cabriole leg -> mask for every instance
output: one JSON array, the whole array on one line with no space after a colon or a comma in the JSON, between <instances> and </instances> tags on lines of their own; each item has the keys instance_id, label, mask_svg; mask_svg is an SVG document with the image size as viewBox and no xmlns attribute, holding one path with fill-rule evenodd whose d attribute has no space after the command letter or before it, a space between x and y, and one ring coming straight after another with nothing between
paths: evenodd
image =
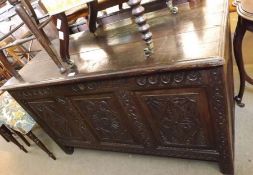
<instances>
[{"instance_id":1,"label":"cabriole leg","mask_svg":"<svg viewBox=\"0 0 253 175\"><path fill-rule=\"evenodd\" d=\"M235 100L238 106L242 107L246 106L242 103L242 100L245 88L245 71L243 58L242 51L242 43L244 36L246 32L246 29L243 22L243 20L239 15L238 20L238 21L236 29L234 36L233 44L234 50L234 54L236 62L238 67L240 78L240 87L238 95L235 98Z\"/></svg>"}]
</instances>

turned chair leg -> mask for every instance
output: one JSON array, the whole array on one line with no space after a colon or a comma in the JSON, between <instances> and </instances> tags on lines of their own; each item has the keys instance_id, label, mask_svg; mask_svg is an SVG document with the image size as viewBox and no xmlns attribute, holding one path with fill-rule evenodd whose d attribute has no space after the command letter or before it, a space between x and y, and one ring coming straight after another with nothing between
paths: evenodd
<instances>
[{"instance_id":1,"label":"turned chair leg","mask_svg":"<svg viewBox=\"0 0 253 175\"><path fill-rule=\"evenodd\" d=\"M235 59L238 67L240 78L240 87L238 95L235 98L235 100L238 105L238 106L242 107L246 106L242 103L242 100L245 88L245 80L246 82L245 75L245 71L243 58L242 51L242 43L244 36L246 32L246 29L243 23L243 20L239 15L238 20L238 21L235 33L233 42L234 52Z\"/></svg>"},{"instance_id":2,"label":"turned chair leg","mask_svg":"<svg viewBox=\"0 0 253 175\"><path fill-rule=\"evenodd\" d=\"M6 126L2 125L0 128L0 129L3 134L7 139L8 140L12 142L16 145L22 150L26 153L28 153L28 151L23 147L24 146L20 144L13 136L13 134Z\"/></svg>"},{"instance_id":3,"label":"turned chair leg","mask_svg":"<svg viewBox=\"0 0 253 175\"><path fill-rule=\"evenodd\" d=\"M54 153L50 152L44 144L43 144L31 131L27 133L27 135L33 142L34 140L34 144L35 143L45 152L53 159L56 160L56 157L52 154Z\"/></svg>"},{"instance_id":4,"label":"turned chair leg","mask_svg":"<svg viewBox=\"0 0 253 175\"><path fill-rule=\"evenodd\" d=\"M30 146L30 144L27 139L23 136L24 135L19 132L13 129L12 130L13 132L20 137L27 146Z\"/></svg>"}]
</instances>

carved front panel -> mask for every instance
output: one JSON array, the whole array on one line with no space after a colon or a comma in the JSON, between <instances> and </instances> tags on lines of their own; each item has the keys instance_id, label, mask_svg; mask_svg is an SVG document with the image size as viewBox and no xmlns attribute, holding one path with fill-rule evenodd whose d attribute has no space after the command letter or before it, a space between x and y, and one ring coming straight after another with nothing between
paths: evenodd
<instances>
[{"instance_id":1,"label":"carved front panel","mask_svg":"<svg viewBox=\"0 0 253 175\"><path fill-rule=\"evenodd\" d=\"M225 100L213 100L214 98L219 99L224 96L224 92L218 89L222 89L222 76L215 71L209 72L209 70L157 73L150 75L143 75L114 79L102 80L91 82L87 81L70 84L66 84L30 89L19 90L11 93L23 106L29 110L34 118L38 118L38 123L48 132L52 131L56 136L52 136L63 145L100 149L170 156L213 160L217 160L219 156L217 150L217 146L221 151L223 156L226 160L226 151L222 151L225 144L224 140L227 141L224 135L216 136L221 132L225 133L227 129L225 125L225 112L219 112L222 108L217 108L217 104L226 108Z\"/></svg>"},{"instance_id":2,"label":"carved front panel","mask_svg":"<svg viewBox=\"0 0 253 175\"><path fill-rule=\"evenodd\" d=\"M200 108L202 108L203 103L206 103L204 99L203 101L199 92L180 92L171 90L173 91L153 91L142 93L137 93L143 107L144 111L148 111L147 114L149 117L149 121L157 137L160 141L161 146L171 146L202 147L206 147L210 146L211 141L208 135L207 130L208 124L207 126L205 120L209 120L208 114L205 114L205 110Z\"/></svg>"},{"instance_id":3,"label":"carved front panel","mask_svg":"<svg viewBox=\"0 0 253 175\"><path fill-rule=\"evenodd\" d=\"M64 112L63 108L60 108L58 104L53 100L44 100L40 101L36 101L28 102L29 107L34 111L39 120L46 124L54 134L58 136L60 138L74 140L80 140L85 141L85 135L82 134L79 129L77 125L73 123L75 119L74 118L70 119Z\"/></svg>"},{"instance_id":4,"label":"carved front panel","mask_svg":"<svg viewBox=\"0 0 253 175\"><path fill-rule=\"evenodd\" d=\"M95 132L99 138L101 142L118 143L125 143L131 144L135 143L129 131L126 123L123 116L124 115L120 109L115 101L115 97L112 96L114 95L99 95L101 96L85 97L81 97L73 98L72 100L80 112L88 121Z\"/></svg>"}]
</instances>

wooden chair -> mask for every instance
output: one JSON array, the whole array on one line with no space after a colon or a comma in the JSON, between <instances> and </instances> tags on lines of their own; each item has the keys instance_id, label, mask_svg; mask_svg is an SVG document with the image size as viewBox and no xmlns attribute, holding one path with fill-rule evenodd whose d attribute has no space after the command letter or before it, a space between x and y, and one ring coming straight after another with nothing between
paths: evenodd
<instances>
[{"instance_id":1,"label":"wooden chair","mask_svg":"<svg viewBox=\"0 0 253 175\"><path fill-rule=\"evenodd\" d=\"M113 22L116 20L121 20L125 18L129 18L132 17L131 9L125 9L127 10L122 9L122 4L129 1L130 2L129 0L99 0L92 2L82 7L83 15L88 18L88 21L89 31L93 33L97 30L97 23L101 24L106 23ZM66 62L70 62L69 49L68 51L69 45L69 34L68 23L71 18L71 14L67 11L65 15L65 13L61 13L54 16L55 20L55 22L58 18L61 22L60 28L58 28L60 34L61 32L63 37L63 38L60 39L60 50L61 58ZM144 5L147 10L146 11L148 12L163 8L169 7L169 8L174 14L177 10L178 9L174 7L171 0L154 0L149 3L145 4ZM98 12L117 5L119 5L119 7L120 11L114 14L110 14L105 17L98 19ZM139 31L145 36L144 39L149 48L151 48L152 47L150 43L151 39L152 36L144 34L148 32L145 27L145 31ZM144 24L146 26L144 21L138 23L139 27L140 30ZM46 9L46 5L44 5L42 0L40 3L43 7L45 9ZM181 0L180 2L187 2L187 0ZM74 10L75 13L73 13L72 16L76 13L79 13ZM174 0L176 4L178 0ZM105 20L101 19L103 18L107 18ZM147 38L145 37L150 36ZM151 34L150 31L149 34Z\"/></svg>"},{"instance_id":2,"label":"wooden chair","mask_svg":"<svg viewBox=\"0 0 253 175\"><path fill-rule=\"evenodd\" d=\"M64 13L61 13L54 16L53 17L56 26L57 20L58 19L62 21L62 24L60 28L58 28L58 31L63 33L64 34L62 39L60 39L60 46L59 51L60 49L60 55L63 61L68 63L71 64L70 59L69 50L68 52L69 44L69 34L70 36L69 29L69 25L70 25L79 18L82 17L88 19L88 25L89 31L93 33L96 31L97 27L97 15L98 11L101 11L113 6L119 5L121 9L122 8L122 4L123 2L127 2L127 0L98 0L96 4L95 5L91 4L85 4L75 8L69 10ZM48 13L47 9L44 4L42 0L39 0L39 4L43 10L47 13ZM93 12L94 13L89 13L89 12Z\"/></svg>"},{"instance_id":3,"label":"wooden chair","mask_svg":"<svg viewBox=\"0 0 253 175\"><path fill-rule=\"evenodd\" d=\"M13 60L12 64L13 64L15 68L15 64L16 65L19 67L23 67L24 65L24 61L22 61L22 59L24 56L27 62L29 58L28 54L29 56L29 54L26 50L22 45L16 45L18 46L14 46L6 49L6 53L9 54L6 56L10 56ZM6 40L0 41L0 47L3 47L15 41L12 37L9 37L5 39Z\"/></svg>"},{"instance_id":4,"label":"wooden chair","mask_svg":"<svg viewBox=\"0 0 253 175\"><path fill-rule=\"evenodd\" d=\"M74 22L79 18L83 17L87 18L89 13L88 12L88 6L85 4L80 6L67 11L65 14L67 17L68 24L72 24ZM45 6L41 0L39 0L38 3L41 8L44 12L46 15L48 12L48 11Z\"/></svg>"},{"instance_id":5,"label":"wooden chair","mask_svg":"<svg viewBox=\"0 0 253 175\"><path fill-rule=\"evenodd\" d=\"M9 0L9 3L15 6L15 10L19 17L24 21L28 28L32 31L32 35L26 38L15 41L15 43L8 44L8 45L0 49L1 50L21 44L30 41L34 39L38 39L37 40L50 56L57 66L62 73L66 71L65 67L58 57L57 54L48 38L43 30L44 27L50 22L52 18L48 17L48 15L45 16L39 19L36 14L32 6L29 1L30 0ZM18 30L24 23L19 25L14 29L7 34L2 38L0 40L2 40L6 38L15 31ZM20 79L20 77L16 71L15 76ZM40 21L43 20L42 22Z\"/></svg>"},{"instance_id":6,"label":"wooden chair","mask_svg":"<svg viewBox=\"0 0 253 175\"><path fill-rule=\"evenodd\" d=\"M46 35L43 30L43 28L53 19L46 15L40 18L37 18L37 16L30 3L26 0L22 0L20 1L9 1L12 3L18 3L15 9L19 9L19 7L22 7L20 13L25 14L27 20L28 19L32 19L28 24L28 28L32 26L32 28L35 28L36 32L32 33L29 31L20 39L18 39L13 42L11 42L6 45L5 41L10 39L9 38L13 35L12 34L21 28L24 24L24 22L21 23L17 25L7 33L4 36L0 37L0 42L4 42L4 43L0 49L0 60L4 66L10 73L12 75L21 81L23 80L21 76L19 74L11 64L4 53L7 49L11 49L8 51L12 51L12 49L16 50L19 46L23 44L31 41L37 38L39 42L42 46L47 52L55 63L59 68L61 72L65 72L66 70L65 66L63 64L59 59L56 52L53 48L51 43Z\"/></svg>"},{"instance_id":7,"label":"wooden chair","mask_svg":"<svg viewBox=\"0 0 253 175\"><path fill-rule=\"evenodd\" d=\"M78 18L83 17L84 17L88 19L90 18L89 15L91 11L95 13L93 14L97 14L98 11L102 11L106 9L114 6L119 5L119 8L122 9L122 3L129 1L127 0L97 0L96 4L95 5L91 4L84 4L80 6L66 11L65 14L67 18L68 24L72 23L72 21L76 21ZM96 28L96 21L93 17L91 22L90 20L89 27L90 31L94 33ZM43 5L43 0L39 0L39 4L43 10L47 13L49 13L48 12L44 4Z\"/></svg>"},{"instance_id":8,"label":"wooden chair","mask_svg":"<svg viewBox=\"0 0 253 175\"><path fill-rule=\"evenodd\" d=\"M15 68L19 68L23 67L25 63L29 60L31 56L29 52L26 48L21 45L17 45L17 46L10 47L5 49L6 56L9 58L10 58L12 64ZM5 25L3 29L1 30L0 35L2 37L10 31L14 25L14 22L1 22L0 26L1 25ZM4 38L6 39L1 39L0 42L0 48L3 47L4 47L9 44L15 42L16 39L14 35L13 36L12 34L7 37ZM6 9L6 11L1 13L6 17L6 21L14 21L17 19L11 15L13 14L11 12L9 13L7 12L11 9ZM22 35L23 36L18 35L21 39L26 37L32 33L28 31L25 34L23 30ZM13 20L14 18L15 20Z\"/></svg>"},{"instance_id":9,"label":"wooden chair","mask_svg":"<svg viewBox=\"0 0 253 175\"><path fill-rule=\"evenodd\" d=\"M97 23L98 16L98 12L106 10L108 8L115 6L119 6L120 11L116 13L120 18L119 19L131 17L130 15L123 15L119 15L119 13L126 13L126 11L130 14L130 9L126 9L125 11L123 11L122 4L127 2L130 0L98 0L93 2L86 4L88 5L83 5L79 7L66 11L64 15L66 15L68 23L71 23L69 22L74 20L74 21L80 17L85 17L88 19L89 27L90 32L94 33L96 31L97 27L96 23ZM146 3L149 5L144 5L148 10L146 11L153 11L162 8L168 7L168 2L173 2L170 0L151 0L150 3ZM39 3L42 8L47 14L47 10L44 4L43 5L43 0L40 0ZM174 0L174 4L176 4L180 2L186 2L189 0ZM176 8L172 7L171 6L171 10L175 13L176 13ZM107 17L109 16L113 16L115 14L109 14Z\"/></svg>"}]
</instances>

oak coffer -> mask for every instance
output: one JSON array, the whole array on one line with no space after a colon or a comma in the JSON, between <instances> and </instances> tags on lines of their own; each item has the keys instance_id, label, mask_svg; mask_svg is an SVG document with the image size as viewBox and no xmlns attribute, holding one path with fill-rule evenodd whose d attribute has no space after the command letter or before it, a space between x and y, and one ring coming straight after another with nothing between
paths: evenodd
<instances>
[{"instance_id":1,"label":"oak coffer","mask_svg":"<svg viewBox=\"0 0 253 175\"><path fill-rule=\"evenodd\" d=\"M56 66L45 52L40 53L19 72L23 78L23 82L13 78L1 88L7 91L29 112L40 125L66 153L72 153L75 147L125 152L217 161L223 173L233 174L234 110L232 64L227 2L222 0L201 0L200 2L180 5L180 13L176 15L170 15L166 9L147 15L154 37L154 54L146 60L143 54L143 44L135 25L126 21L112 24L99 29L96 37L88 32L76 34L71 37L70 46L71 57L77 66L70 73L60 74ZM56 48L59 43L55 42Z\"/></svg>"}]
</instances>

